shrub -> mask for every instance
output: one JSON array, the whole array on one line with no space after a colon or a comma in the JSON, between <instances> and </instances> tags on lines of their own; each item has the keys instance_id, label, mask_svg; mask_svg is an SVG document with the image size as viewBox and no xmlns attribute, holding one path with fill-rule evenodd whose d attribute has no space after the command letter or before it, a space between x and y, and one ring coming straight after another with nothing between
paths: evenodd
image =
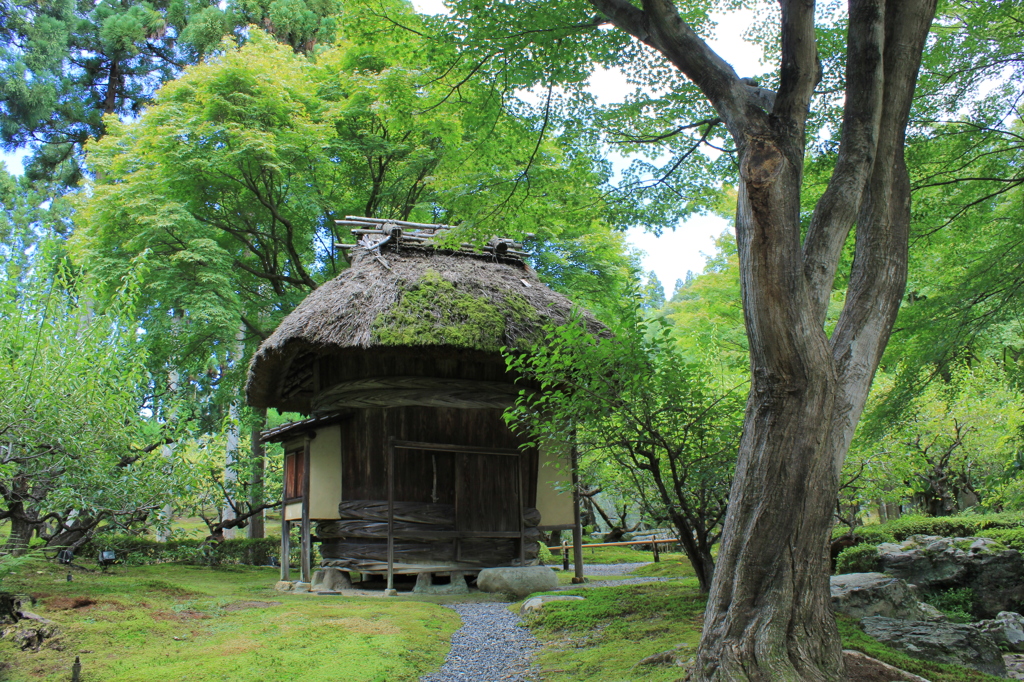
<instances>
[{"instance_id":1,"label":"shrub","mask_svg":"<svg viewBox=\"0 0 1024 682\"><path fill-rule=\"evenodd\" d=\"M538 557L541 565L547 565L556 563L552 553L545 542L540 542L539 545Z\"/></svg>"},{"instance_id":2,"label":"shrub","mask_svg":"<svg viewBox=\"0 0 1024 682\"><path fill-rule=\"evenodd\" d=\"M908 515L882 524L859 527L855 529L855 536L864 542L877 545L886 542L902 541L914 535L928 535L948 537L988 537L1004 541L1007 545L1024 551L1024 515L1018 512L982 515L972 514L944 517L928 517L921 515ZM837 527L833 532L833 539L848 533L846 527Z\"/></svg>"},{"instance_id":3,"label":"shrub","mask_svg":"<svg viewBox=\"0 0 1024 682\"><path fill-rule=\"evenodd\" d=\"M196 565L265 565L279 553L280 541L276 538L226 540L216 544L197 539L187 539L159 542L145 537L117 534L104 534L93 538L75 553L79 556L95 557L101 550L111 550L117 553L118 559L132 565L140 565L172 562ZM293 547L293 561L298 561L298 547Z\"/></svg>"},{"instance_id":4,"label":"shrub","mask_svg":"<svg viewBox=\"0 0 1024 682\"><path fill-rule=\"evenodd\" d=\"M1016 550L1020 552L1024 553L1024 528L995 528L982 531L979 533L981 537L989 538L998 541L1007 548Z\"/></svg>"},{"instance_id":5,"label":"shrub","mask_svg":"<svg viewBox=\"0 0 1024 682\"><path fill-rule=\"evenodd\" d=\"M965 623L973 622L974 618L972 614L974 598L974 593L972 589L967 587L938 590L924 594L924 601L940 610L954 622Z\"/></svg>"},{"instance_id":6,"label":"shrub","mask_svg":"<svg viewBox=\"0 0 1024 682\"><path fill-rule=\"evenodd\" d=\"M836 557L836 574L874 572L879 569L879 558L877 544L862 543L845 549Z\"/></svg>"}]
</instances>

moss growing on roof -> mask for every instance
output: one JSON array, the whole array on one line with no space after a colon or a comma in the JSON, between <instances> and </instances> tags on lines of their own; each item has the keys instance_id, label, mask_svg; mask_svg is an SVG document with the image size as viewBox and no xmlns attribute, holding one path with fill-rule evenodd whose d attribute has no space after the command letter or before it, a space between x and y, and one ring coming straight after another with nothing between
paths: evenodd
<instances>
[{"instance_id":1,"label":"moss growing on roof","mask_svg":"<svg viewBox=\"0 0 1024 682\"><path fill-rule=\"evenodd\" d=\"M373 323L373 340L376 344L393 346L442 345L493 351L513 340L521 345L528 340L507 333L507 328L535 327L538 314L526 298L511 292L496 300L485 295L477 296L461 290L435 270L427 269L419 280L403 291L398 301L392 308L377 315Z\"/></svg>"}]
</instances>

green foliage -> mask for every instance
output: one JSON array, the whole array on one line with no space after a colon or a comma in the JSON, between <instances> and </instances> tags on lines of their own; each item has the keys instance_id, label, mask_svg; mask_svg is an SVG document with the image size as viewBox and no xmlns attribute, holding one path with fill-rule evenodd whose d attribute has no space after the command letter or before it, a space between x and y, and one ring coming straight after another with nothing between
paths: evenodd
<instances>
[{"instance_id":1,"label":"green foliage","mask_svg":"<svg viewBox=\"0 0 1024 682\"><path fill-rule=\"evenodd\" d=\"M739 263L735 237L727 231L716 240L716 253L708 258L703 274L689 279L673 295L661 312L673 325L675 338L681 351L689 357L700 357L712 352L722 362L737 372L744 372L749 362L749 352L740 297Z\"/></svg>"},{"instance_id":2,"label":"green foliage","mask_svg":"<svg viewBox=\"0 0 1024 682\"><path fill-rule=\"evenodd\" d=\"M932 381L909 401L905 410L882 427L860 431L844 467L844 498L855 507L876 500L911 503L931 515L951 514L976 505L989 510L1015 507L1022 483L1017 476L1006 474L1019 449L1018 432L1022 425L1021 394L1008 383L1005 372L996 362L982 361L952 365L946 380ZM878 376L869 407L888 400L896 385L889 375Z\"/></svg>"},{"instance_id":3,"label":"green foliage","mask_svg":"<svg viewBox=\"0 0 1024 682\"><path fill-rule=\"evenodd\" d=\"M143 419L149 384L145 354L131 314L139 287L133 270L125 274L121 286L105 308L99 308L91 291L75 282L63 261L54 261L55 272L46 272L47 259L42 256L24 281L0 279L0 433L4 433L0 453L0 517L13 521L12 546L30 541L24 532L43 532L42 517L49 515L58 528L49 527L46 538L58 536L73 525L80 533L91 533L101 524L138 524L153 510L162 505L167 481L158 461L145 446L161 438L166 426Z\"/></svg>"},{"instance_id":4,"label":"green foliage","mask_svg":"<svg viewBox=\"0 0 1024 682\"><path fill-rule=\"evenodd\" d=\"M995 539L1012 548L1024 538L1024 514L1018 512L995 514L968 514L956 516L936 517L928 517L920 515L910 515L901 517L883 524L860 526L855 529L855 535L869 546L873 547L885 542L903 541L914 535L926 535L946 537L983 537ZM837 527L832 534L834 538L845 534L847 530ZM844 553L861 546L847 549Z\"/></svg>"},{"instance_id":5,"label":"green foliage","mask_svg":"<svg viewBox=\"0 0 1024 682\"><path fill-rule=\"evenodd\" d=\"M677 351L669 328L659 321L649 322L634 308L624 310L615 338L594 339L579 320L548 329L544 338L529 354L506 353L508 370L542 387L542 392L523 392L515 408L506 413L506 420L516 429L544 442L575 443L587 470L610 469L620 472L617 482L613 475L603 475L602 482L617 486L614 493L634 499L650 518L669 520L679 533L693 536L698 548L690 558L706 588L713 564L711 548L720 533L739 434L743 397L738 389L744 382L730 383L710 361L692 362Z\"/></svg>"},{"instance_id":6,"label":"green foliage","mask_svg":"<svg viewBox=\"0 0 1024 682\"><path fill-rule=\"evenodd\" d=\"M554 555L551 551L546 543L542 541L539 544L539 549L538 556L540 565L552 565L558 562L557 561Z\"/></svg>"},{"instance_id":7,"label":"green foliage","mask_svg":"<svg viewBox=\"0 0 1024 682\"><path fill-rule=\"evenodd\" d=\"M877 545L868 542L845 548L840 552L836 559L836 574L857 573L876 572L879 567L879 557Z\"/></svg>"},{"instance_id":8,"label":"green foliage","mask_svg":"<svg viewBox=\"0 0 1024 682\"><path fill-rule=\"evenodd\" d=\"M199 539L173 539L163 543L139 536L105 533L93 538L76 553L80 556L94 556L104 550L116 551L119 560L135 566L170 562L203 566L247 565L256 566L268 565L271 557L280 557L280 538L240 539L229 539L215 544ZM299 556L297 549L293 553L292 561L298 563Z\"/></svg>"},{"instance_id":9,"label":"green foliage","mask_svg":"<svg viewBox=\"0 0 1024 682\"><path fill-rule=\"evenodd\" d=\"M519 294L509 293L499 300L462 291L435 271L428 269L418 281L411 284L401 293L399 300L391 310L378 315L373 324L373 338L375 343L386 345L444 345L482 350L496 351L514 341L514 345L529 345L529 339L509 339L507 328L527 325L536 319L537 313L530 303Z\"/></svg>"},{"instance_id":10,"label":"green foliage","mask_svg":"<svg viewBox=\"0 0 1024 682\"><path fill-rule=\"evenodd\" d=\"M968 587L945 589L922 594L923 600L941 611L954 622L961 623L970 623L976 620L972 614L974 598L974 591Z\"/></svg>"},{"instance_id":11,"label":"green foliage","mask_svg":"<svg viewBox=\"0 0 1024 682\"><path fill-rule=\"evenodd\" d=\"M977 532L979 536L996 540L1008 549L1013 549L1024 554L1024 527L998 528L988 527Z\"/></svg>"}]
</instances>

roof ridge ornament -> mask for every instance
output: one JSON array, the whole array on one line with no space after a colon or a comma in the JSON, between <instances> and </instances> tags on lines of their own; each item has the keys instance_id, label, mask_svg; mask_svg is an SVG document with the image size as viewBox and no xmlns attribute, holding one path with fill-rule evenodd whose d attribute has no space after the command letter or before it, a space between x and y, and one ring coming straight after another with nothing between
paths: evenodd
<instances>
[{"instance_id":1,"label":"roof ridge ornament","mask_svg":"<svg viewBox=\"0 0 1024 682\"><path fill-rule=\"evenodd\" d=\"M335 243L335 247L343 250L346 260L351 261L351 253L356 249L365 251L387 269L391 269L380 250L384 245L391 244L396 246L404 244L426 248L436 248L433 239L445 231L452 229L453 225L420 223L399 220L353 216L347 216L342 220L334 220L335 224L352 228L350 232L358 238L355 244ZM494 236L478 251L476 245L466 242L461 243L457 252L477 254L487 254L521 261L528 255L523 249L523 244L511 239ZM534 234L528 234L526 238L534 238Z\"/></svg>"}]
</instances>

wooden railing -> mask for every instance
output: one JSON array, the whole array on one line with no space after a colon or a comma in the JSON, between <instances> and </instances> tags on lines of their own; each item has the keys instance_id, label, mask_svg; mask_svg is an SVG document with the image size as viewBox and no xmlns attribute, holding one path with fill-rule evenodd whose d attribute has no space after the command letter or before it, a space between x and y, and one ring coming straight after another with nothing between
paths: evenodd
<instances>
[{"instance_id":1,"label":"wooden railing","mask_svg":"<svg viewBox=\"0 0 1024 682\"><path fill-rule=\"evenodd\" d=\"M658 548L658 544L678 544L680 540L674 539L656 539L654 540L642 540L606 543L583 544L581 549L604 547L644 545L652 545L653 557L654 562L660 562L660 552ZM569 551L573 546L567 542L563 542L562 545L550 546L547 548L553 553L562 555L563 570L569 570L568 566L569 562Z\"/></svg>"}]
</instances>

